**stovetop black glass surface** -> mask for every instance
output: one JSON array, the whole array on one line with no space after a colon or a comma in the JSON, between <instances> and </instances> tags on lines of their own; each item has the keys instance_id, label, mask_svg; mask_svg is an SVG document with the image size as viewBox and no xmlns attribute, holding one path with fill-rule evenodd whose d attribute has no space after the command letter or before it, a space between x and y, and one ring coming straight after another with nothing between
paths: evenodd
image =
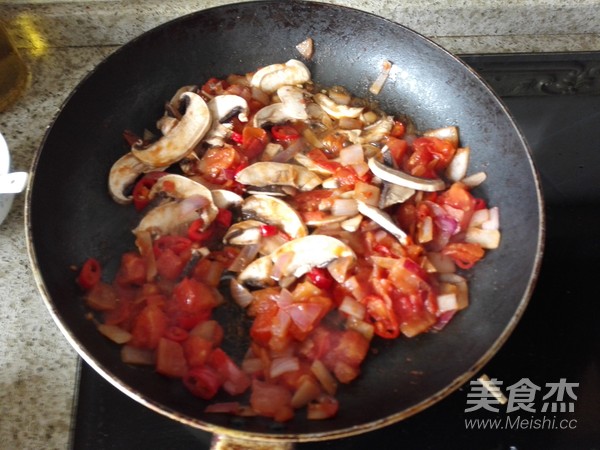
<instances>
[{"instance_id":1,"label":"stovetop black glass surface","mask_svg":"<svg viewBox=\"0 0 600 450\"><path fill-rule=\"evenodd\" d=\"M326 449L332 450L379 449L473 449L492 450L557 449L600 449L600 299L598 286L600 263L600 241L597 234L600 229L600 53L579 54L470 56L463 59L479 72L502 97L528 141L541 179L546 205L546 246L540 275L528 308L513 334L499 352L481 371L496 380L509 402L502 406L490 404L487 410L478 399L479 385L475 379L432 407L404 421L370 433L339 440L296 445L299 450ZM166 449L205 449L210 447L211 435L172 421L135 402L117 390L82 362L71 446L75 450Z\"/></svg>"}]
</instances>

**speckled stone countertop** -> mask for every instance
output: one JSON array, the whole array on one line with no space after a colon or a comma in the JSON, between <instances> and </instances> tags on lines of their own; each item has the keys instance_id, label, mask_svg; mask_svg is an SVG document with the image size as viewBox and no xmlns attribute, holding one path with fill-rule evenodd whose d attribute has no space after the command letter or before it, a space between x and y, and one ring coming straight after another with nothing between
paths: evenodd
<instances>
[{"instance_id":1,"label":"speckled stone countertop","mask_svg":"<svg viewBox=\"0 0 600 450\"><path fill-rule=\"evenodd\" d=\"M12 152L12 168L17 171L28 168L48 126L71 90L98 63L125 42L160 23L193 11L230 2L210 0L190 0L182 2L110 0L98 1L43 1L4 0L0 6L0 17L18 45L31 73L31 80L24 95L11 107L0 114L0 129ZM24 230L24 194L15 197L12 211L0 228L0 449L68 449L72 409L77 382L78 358L52 320L36 288L29 262ZM403 24L431 38L454 53L554 52L567 51L600 51L600 0L582 0L575 2L544 0L442 0L401 2L396 0L340 0L331 2L369 11Z\"/></svg>"}]
</instances>

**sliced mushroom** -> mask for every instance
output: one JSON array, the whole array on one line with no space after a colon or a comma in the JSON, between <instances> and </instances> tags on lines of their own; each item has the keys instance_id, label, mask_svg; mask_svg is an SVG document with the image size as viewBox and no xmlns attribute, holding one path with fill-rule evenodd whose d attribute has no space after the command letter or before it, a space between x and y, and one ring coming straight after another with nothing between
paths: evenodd
<instances>
[{"instance_id":1,"label":"sliced mushroom","mask_svg":"<svg viewBox=\"0 0 600 450\"><path fill-rule=\"evenodd\" d=\"M392 183L386 182L384 180L382 192L379 201L379 208L384 209L395 204L403 203L404 202L414 195L415 191L414 189L409 188Z\"/></svg>"},{"instance_id":2,"label":"sliced mushroom","mask_svg":"<svg viewBox=\"0 0 600 450\"><path fill-rule=\"evenodd\" d=\"M223 239L223 243L234 245L245 245L258 244L261 239L261 227L265 223L257 220L249 219L234 224L228 229Z\"/></svg>"},{"instance_id":3,"label":"sliced mushroom","mask_svg":"<svg viewBox=\"0 0 600 450\"><path fill-rule=\"evenodd\" d=\"M389 116L385 116L378 120L374 123L363 129L360 135L360 139L361 143L366 143L377 142L381 140L391 132L393 124L393 117Z\"/></svg>"},{"instance_id":4,"label":"sliced mushroom","mask_svg":"<svg viewBox=\"0 0 600 450\"><path fill-rule=\"evenodd\" d=\"M303 166L312 171L316 173L324 176L328 176L333 174L333 170L323 167L318 164L312 159L307 156L303 153L299 153L294 156L294 160Z\"/></svg>"},{"instance_id":5,"label":"sliced mushroom","mask_svg":"<svg viewBox=\"0 0 600 450\"><path fill-rule=\"evenodd\" d=\"M289 205L285 201L278 198L266 195L252 195L244 200L241 208L243 216L264 222L270 224L275 225L293 239L305 236L309 233L306 226L296 211Z\"/></svg>"},{"instance_id":6,"label":"sliced mushroom","mask_svg":"<svg viewBox=\"0 0 600 450\"><path fill-rule=\"evenodd\" d=\"M213 201L213 196L210 190L201 184L191 179L181 175L174 174L170 174L159 178L148 194L149 199L152 200L158 196L172 200L180 200L191 199L188 203L190 210L196 206L195 199L198 199L197 204L202 208L199 217L203 219L205 228L212 223L218 212L218 208ZM184 213L187 205L183 203L182 208ZM199 200L204 198L204 201Z\"/></svg>"},{"instance_id":7,"label":"sliced mushroom","mask_svg":"<svg viewBox=\"0 0 600 450\"><path fill-rule=\"evenodd\" d=\"M385 181L409 188L429 192L439 191L445 189L445 184L443 180L439 179L429 179L413 176L404 172L386 166L374 158L369 158L368 163L369 167L374 175Z\"/></svg>"},{"instance_id":8,"label":"sliced mushroom","mask_svg":"<svg viewBox=\"0 0 600 450\"><path fill-rule=\"evenodd\" d=\"M284 244L270 254L257 259L251 263L239 274L238 279L240 283L263 286L275 284L276 279L284 279L290 276L298 278L308 272L315 267L325 267L340 258L349 258L354 262L357 257L350 247L339 239L325 235L310 235L301 238L295 239ZM274 268L277 270L277 277L273 277Z\"/></svg>"},{"instance_id":9,"label":"sliced mushroom","mask_svg":"<svg viewBox=\"0 0 600 450\"><path fill-rule=\"evenodd\" d=\"M242 184L261 187L275 185L295 187L303 191L310 191L321 184L321 178L311 171L302 166L287 163L269 162L257 162L243 169L235 175L236 181Z\"/></svg>"},{"instance_id":10,"label":"sliced mushroom","mask_svg":"<svg viewBox=\"0 0 600 450\"><path fill-rule=\"evenodd\" d=\"M329 97L322 93L318 93L313 96L314 101L321 106L322 109L329 115L337 119L346 118L355 118L359 116L362 112L364 108L360 107L352 107L345 105L341 105L337 103Z\"/></svg>"},{"instance_id":11,"label":"sliced mushroom","mask_svg":"<svg viewBox=\"0 0 600 450\"><path fill-rule=\"evenodd\" d=\"M249 109L247 102L243 97L229 94L222 95L219 95L215 97L208 102L208 107L210 111L213 122L216 121L222 123L227 121L237 115L239 120L242 122L247 122L248 118L247 116Z\"/></svg>"},{"instance_id":12,"label":"sliced mushroom","mask_svg":"<svg viewBox=\"0 0 600 450\"><path fill-rule=\"evenodd\" d=\"M270 65L262 68L255 72L251 80L251 85L258 88L267 93L272 93L282 86L291 85L298 85L310 81L311 75L309 69L299 60L291 59L282 65L282 63Z\"/></svg>"},{"instance_id":13,"label":"sliced mushroom","mask_svg":"<svg viewBox=\"0 0 600 450\"><path fill-rule=\"evenodd\" d=\"M148 232L152 237L162 235L177 234L183 226L201 217L201 207L188 209L182 200L178 200L161 204L149 211L142 219L138 225L133 231L137 238L143 233Z\"/></svg>"},{"instance_id":14,"label":"sliced mushroom","mask_svg":"<svg viewBox=\"0 0 600 450\"><path fill-rule=\"evenodd\" d=\"M277 91L277 95L280 99L281 103L285 105L285 109L287 113L292 119L301 120L308 120L306 93L304 90L294 86L281 86Z\"/></svg>"},{"instance_id":15,"label":"sliced mushroom","mask_svg":"<svg viewBox=\"0 0 600 450\"><path fill-rule=\"evenodd\" d=\"M114 201L121 204L128 204L132 202L132 196L124 193L135 181L141 174L157 170L164 170L164 168L157 168L148 165L142 162L129 152L116 161L111 168L108 181L109 192Z\"/></svg>"},{"instance_id":16,"label":"sliced mushroom","mask_svg":"<svg viewBox=\"0 0 600 450\"><path fill-rule=\"evenodd\" d=\"M390 216L383 210L359 201L358 204L358 211L365 216L369 218L396 237L401 244L406 245L407 243L407 234L395 224Z\"/></svg>"},{"instance_id":17,"label":"sliced mushroom","mask_svg":"<svg viewBox=\"0 0 600 450\"><path fill-rule=\"evenodd\" d=\"M283 86L277 90L277 92L280 102L266 106L257 111L253 118L252 125L256 127L281 123L292 120L308 120L307 105L304 90L291 86Z\"/></svg>"},{"instance_id":18,"label":"sliced mushroom","mask_svg":"<svg viewBox=\"0 0 600 450\"><path fill-rule=\"evenodd\" d=\"M233 192L226 189L214 189L211 190L213 202L217 208L225 209L229 209L235 207L239 207L243 201L243 197Z\"/></svg>"},{"instance_id":19,"label":"sliced mushroom","mask_svg":"<svg viewBox=\"0 0 600 450\"><path fill-rule=\"evenodd\" d=\"M457 147L459 143L459 132L457 126L447 126L449 127L438 128L440 129L429 130L423 133L424 136L431 137L436 137L436 138L448 141L454 145L454 147Z\"/></svg>"},{"instance_id":20,"label":"sliced mushroom","mask_svg":"<svg viewBox=\"0 0 600 450\"><path fill-rule=\"evenodd\" d=\"M134 145L131 150L134 155L141 161L148 165L155 167L161 167L170 165L180 160L193 150L202 139L211 126L211 118L210 111L205 101L197 94L190 92L185 92L181 97L187 99L188 103L185 113L181 119L168 134L163 136L152 144L145 148L138 148Z\"/></svg>"}]
</instances>

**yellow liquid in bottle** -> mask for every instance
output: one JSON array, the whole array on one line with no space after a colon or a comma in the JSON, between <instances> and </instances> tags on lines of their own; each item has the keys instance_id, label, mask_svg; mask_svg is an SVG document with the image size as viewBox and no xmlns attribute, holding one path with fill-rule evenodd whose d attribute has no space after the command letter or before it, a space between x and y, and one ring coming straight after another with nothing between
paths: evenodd
<instances>
[{"instance_id":1,"label":"yellow liquid in bottle","mask_svg":"<svg viewBox=\"0 0 600 450\"><path fill-rule=\"evenodd\" d=\"M14 102L21 94L24 90L27 84L29 74L26 66L17 51L12 41L0 24L0 111L4 110Z\"/></svg>"}]
</instances>

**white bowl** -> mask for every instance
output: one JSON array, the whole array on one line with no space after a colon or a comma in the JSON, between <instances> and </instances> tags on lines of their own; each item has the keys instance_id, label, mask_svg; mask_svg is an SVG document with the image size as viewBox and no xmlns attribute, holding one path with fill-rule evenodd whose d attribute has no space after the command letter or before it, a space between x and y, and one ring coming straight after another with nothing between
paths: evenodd
<instances>
[{"instance_id":1,"label":"white bowl","mask_svg":"<svg viewBox=\"0 0 600 450\"><path fill-rule=\"evenodd\" d=\"M5 139L0 132L0 176L8 173L10 169L10 154ZM14 194L0 194L0 224L4 221L11 207L13 202Z\"/></svg>"}]
</instances>

